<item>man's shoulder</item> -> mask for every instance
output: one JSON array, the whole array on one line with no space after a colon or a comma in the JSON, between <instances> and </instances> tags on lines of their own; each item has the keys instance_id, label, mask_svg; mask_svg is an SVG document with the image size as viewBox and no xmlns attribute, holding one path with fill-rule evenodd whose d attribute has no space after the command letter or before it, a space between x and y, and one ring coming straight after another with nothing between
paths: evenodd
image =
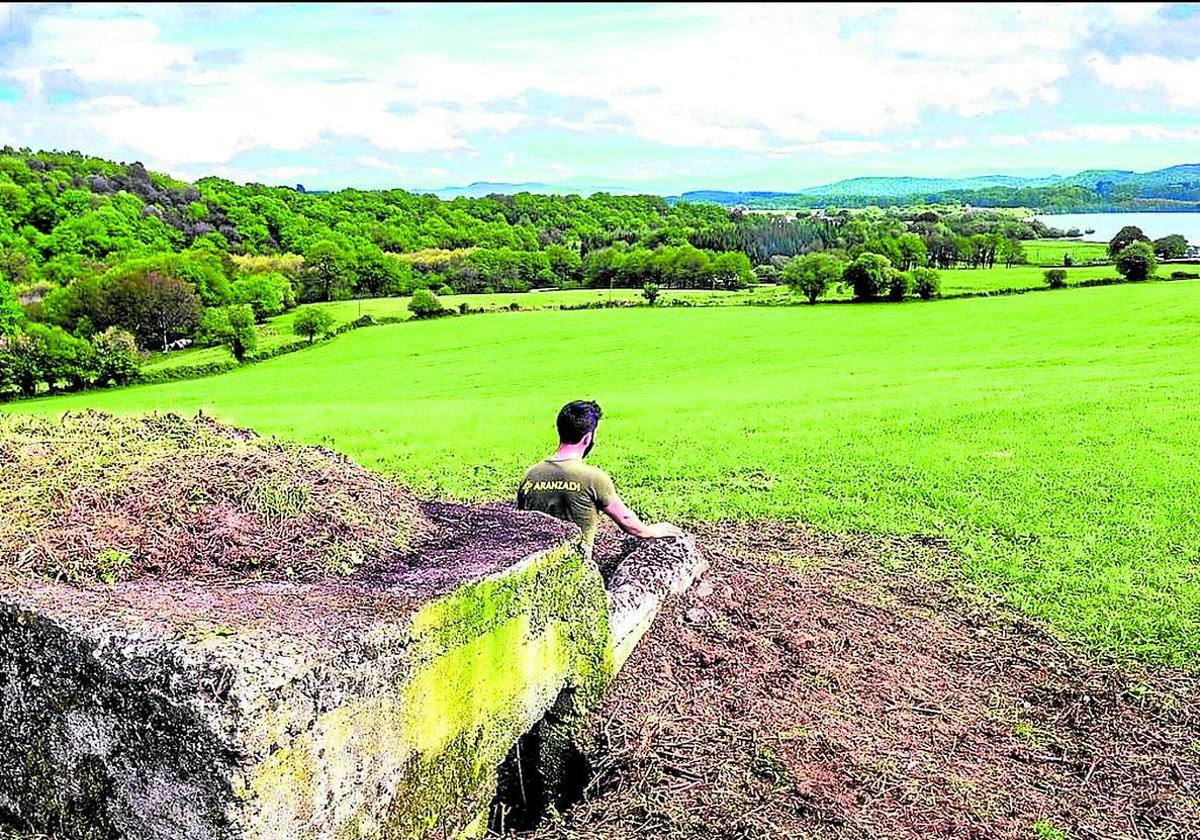
<instances>
[{"instance_id":1,"label":"man's shoulder","mask_svg":"<svg viewBox=\"0 0 1200 840\"><path fill-rule=\"evenodd\" d=\"M604 470L598 467L579 460L559 461L542 460L534 464L525 471L525 480L537 480L552 477L567 477L577 480L611 482L610 478Z\"/></svg>"},{"instance_id":2,"label":"man's shoulder","mask_svg":"<svg viewBox=\"0 0 1200 840\"><path fill-rule=\"evenodd\" d=\"M611 480L607 472L601 468L597 466L589 464L584 464L584 466L590 476L600 479L607 480Z\"/></svg>"}]
</instances>

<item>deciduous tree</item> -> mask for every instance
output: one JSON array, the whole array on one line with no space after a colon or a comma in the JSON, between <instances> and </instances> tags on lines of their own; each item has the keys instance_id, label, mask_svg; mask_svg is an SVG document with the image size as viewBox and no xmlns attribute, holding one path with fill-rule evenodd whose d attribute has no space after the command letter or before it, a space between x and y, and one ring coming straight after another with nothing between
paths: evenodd
<instances>
[{"instance_id":1,"label":"deciduous tree","mask_svg":"<svg viewBox=\"0 0 1200 840\"><path fill-rule=\"evenodd\" d=\"M846 268L846 262L833 254L825 252L815 252L793 258L782 270L782 277L794 293L802 294L812 305L842 278Z\"/></svg>"},{"instance_id":2,"label":"deciduous tree","mask_svg":"<svg viewBox=\"0 0 1200 840\"><path fill-rule=\"evenodd\" d=\"M1108 250L1110 255L1115 257L1129 245L1135 242L1151 242L1139 227L1132 225L1125 225L1110 241Z\"/></svg>"},{"instance_id":3,"label":"deciduous tree","mask_svg":"<svg viewBox=\"0 0 1200 840\"><path fill-rule=\"evenodd\" d=\"M1117 254L1116 263L1116 270L1129 281L1144 281L1154 274L1157 268L1157 262L1151 245L1145 241L1136 241L1128 245Z\"/></svg>"},{"instance_id":4,"label":"deciduous tree","mask_svg":"<svg viewBox=\"0 0 1200 840\"><path fill-rule=\"evenodd\" d=\"M293 324L293 331L298 335L307 337L311 345L318 336L322 337L331 333L334 325L334 319L328 311L320 307L310 306L301 309L296 315Z\"/></svg>"}]
</instances>

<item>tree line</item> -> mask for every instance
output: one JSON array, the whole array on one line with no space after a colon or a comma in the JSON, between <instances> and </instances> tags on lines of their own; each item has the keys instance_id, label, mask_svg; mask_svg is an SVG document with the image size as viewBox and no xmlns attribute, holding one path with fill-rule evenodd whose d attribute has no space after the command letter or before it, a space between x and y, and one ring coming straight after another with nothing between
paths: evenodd
<instances>
[{"instance_id":1,"label":"tree line","mask_svg":"<svg viewBox=\"0 0 1200 840\"><path fill-rule=\"evenodd\" d=\"M132 344L140 351L166 350L188 342L199 345L225 344L239 359L254 348L255 325L305 302L412 293L422 288L444 293L509 292L541 288L630 287L737 289L754 282L774 282L791 258L816 253L835 253L851 264L864 254L882 255L890 267L911 276L916 269L1020 263L1022 240L1053 232L1037 222L999 211L970 211L960 208L891 208L806 214L761 214L647 196L498 195L449 201L399 190L365 191L350 189L324 194L205 177L191 185L133 164L121 164L77 153L36 152L5 147L0 153L0 303L7 314L4 387L28 390L34 371L15 372L14 347L26 358L39 358L41 383L53 388L116 380L108 368L88 369L86 359L103 357L96 337L107 335L105 347Z\"/></svg>"}]
</instances>

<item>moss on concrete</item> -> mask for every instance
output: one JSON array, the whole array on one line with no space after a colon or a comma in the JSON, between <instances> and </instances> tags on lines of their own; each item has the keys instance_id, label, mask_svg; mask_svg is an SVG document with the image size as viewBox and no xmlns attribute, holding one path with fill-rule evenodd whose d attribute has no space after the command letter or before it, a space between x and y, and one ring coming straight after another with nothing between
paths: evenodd
<instances>
[{"instance_id":1,"label":"moss on concrete","mask_svg":"<svg viewBox=\"0 0 1200 840\"><path fill-rule=\"evenodd\" d=\"M606 597L600 576L575 544L537 554L509 570L466 585L418 610L411 623L411 671L391 692L345 704L320 716L311 728L265 760L253 774L249 786L259 806L300 834L315 818L324 824L333 815L338 838L421 838L435 829L454 832L475 823L491 797L495 771L517 737L536 723L567 685L583 698L596 698L612 678ZM331 788L343 793L335 814L324 813ZM357 790L350 802L344 791Z\"/></svg>"}]
</instances>

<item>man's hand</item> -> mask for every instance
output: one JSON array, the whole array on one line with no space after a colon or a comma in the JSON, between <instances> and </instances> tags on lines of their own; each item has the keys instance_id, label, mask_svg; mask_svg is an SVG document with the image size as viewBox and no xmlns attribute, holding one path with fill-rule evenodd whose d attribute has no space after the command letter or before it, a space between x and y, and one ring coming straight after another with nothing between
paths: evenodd
<instances>
[{"instance_id":1,"label":"man's hand","mask_svg":"<svg viewBox=\"0 0 1200 840\"><path fill-rule=\"evenodd\" d=\"M670 523L645 524L642 520L617 497L604 508L604 512L613 519L620 528L627 533L640 538L658 538L681 537L685 534L681 529Z\"/></svg>"}]
</instances>

